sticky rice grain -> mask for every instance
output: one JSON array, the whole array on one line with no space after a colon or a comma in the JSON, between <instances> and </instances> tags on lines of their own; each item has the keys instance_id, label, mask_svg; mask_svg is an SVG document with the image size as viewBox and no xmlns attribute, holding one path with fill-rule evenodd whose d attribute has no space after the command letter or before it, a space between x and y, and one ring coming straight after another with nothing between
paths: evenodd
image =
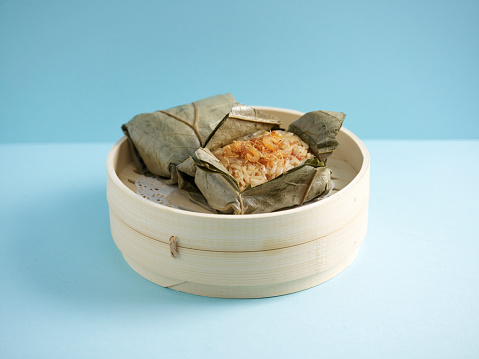
<instances>
[{"instance_id":1,"label":"sticky rice grain","mask_svg":"<svg viewBox=\"0 0 479 359\"><path fill-rule=\"evenodd\" d=\"M314 157L308 150L308 145L296 135L287 131L275 130L277 131L265 132L244 140L233 141L233 143L212 152L221 162L229 172L237 181L242 192L245 189L250 185L253 187L264 183L277 177L300 164L306 160Z\"/></svg>"}]
</instances>

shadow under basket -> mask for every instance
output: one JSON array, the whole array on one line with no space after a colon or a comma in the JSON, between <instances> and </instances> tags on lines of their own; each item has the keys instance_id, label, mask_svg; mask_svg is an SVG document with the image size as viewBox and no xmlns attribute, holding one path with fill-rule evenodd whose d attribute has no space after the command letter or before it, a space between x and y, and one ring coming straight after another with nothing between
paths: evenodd
<instances>
[{"instance_id":1,"label":"shadow under basket","mask_svg":"<svg viewBox=\"0 0 479 359\"><path fill-rule=\"evenodd\" d=\"M135 171L127 140L124 136L112 147L107 160L107 192L112 237L129 265L143 277L161 286L184 292L205 296L231 298L255 298L276 296L295 292L315 286L332 278L348 267L354 261L367 230L370 162L367 150L363 143L349 130L342 128L336 139L340 144L328 161L328 167L332 170L333 188L328 197L296 207L267 214L226 215L176 208L156 203L137 194L135 182L139 175ZM256 107L262 111L272 114L281 119L283 128L301 116L302 112L268 107ZM179 193L176 198L187 202Z\"/></svg>"}]
</instances>

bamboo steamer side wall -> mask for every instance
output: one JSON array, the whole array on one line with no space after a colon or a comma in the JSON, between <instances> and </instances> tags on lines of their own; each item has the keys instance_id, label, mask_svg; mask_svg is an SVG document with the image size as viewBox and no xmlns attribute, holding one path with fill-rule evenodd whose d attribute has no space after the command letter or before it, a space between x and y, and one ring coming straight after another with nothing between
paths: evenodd
<instances>
[{"instance_id":1,"label":"bamboo steamer side wall","mask_svg":"<svg viewBox=\"0 0 479 359\"><path fill-rule=\"evenodd\" d=\"M175 258L170 255L169 245L144 236L128 227L115 215L111 214L111 220L115 242L122 252L136 262L143 263L144 267L169 277L191 282L209 284L236 286L274 284L299 279L323 271L344 261L346 257L357 251L365 235L367 227L367 212L362 212L354 221L329 235L300 245L264 251L248 252L228 252L197 250L183 247L178 248L179 257Z\"/></svg>"},{"instance_id":2,"label":"bamboo steamer side wall","mask_svg":"<svg viewBox=\"0 0 479 359\"><path fill-rule=\"evenodd\" d=\"M357 255L357 251L350 255L342 262L323 271L314 274L310 276L287 282L259 285L231 286L226 285L206 284L180 280L164 276L156 271L152 271L129 258L127 254L123 256L132 269L145 278L161 286L188 293L204 296L226 298L258 298L275 296L288 294L307 289L322 283L332 278L340 273L344 270L353 262Z\"/></svg>"}]
</instances>

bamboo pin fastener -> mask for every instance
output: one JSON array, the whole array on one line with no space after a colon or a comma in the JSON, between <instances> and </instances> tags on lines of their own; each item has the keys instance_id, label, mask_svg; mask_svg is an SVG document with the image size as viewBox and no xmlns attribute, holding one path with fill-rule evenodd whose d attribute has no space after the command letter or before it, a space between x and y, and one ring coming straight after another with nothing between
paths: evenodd
<instances>
[{"instance_id":1,"label":"bamboo pin fastener","mask_svg":"<svg viewBox=\"0 0 479 359\"><path fill-rule=\"evenodd\" d=\"M200 295L233 298L254 298L286 294L309 288L332 278L349 266L357 255L359 247L366 235L369 197L369 156L366 148L354 134L343 127L337 137L339 146L328 160L328 167L332 170L333 190L329 197L291 209L271 213L242 215L221 215L202 212L187 201L183 209L172 208L149 201L136 194L135 180L141 175L135 173L126 138L121 138L110 151L107 161L107 196L109 204L112 237L129 265L142 276L159 285L177 290ZM303 114L299 112L273 108L257 107L262 111L280 117L285 128Z\"/></svg>"},{"instance_id":2,"label":"bamboo pin fastener","mask_svg":"<svg viewBox=\"0 0 479 359\"><path fill-rule=\"evenodd\" d=\"M175 258L175 259L179 257L179 256L177 248L177 240L175 236L171 236L169 239L169 245L171 257Z\"/></svg>"}]
</instances>

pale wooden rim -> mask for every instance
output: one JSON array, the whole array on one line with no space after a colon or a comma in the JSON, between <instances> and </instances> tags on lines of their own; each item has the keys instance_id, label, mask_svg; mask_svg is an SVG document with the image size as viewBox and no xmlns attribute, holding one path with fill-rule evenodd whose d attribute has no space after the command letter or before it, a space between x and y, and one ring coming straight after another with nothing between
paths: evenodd
<instances>
[{"instance_id":1,"label":"pale wooden rim","mask_svg":"<svg viewBox=\"0 0 479 359\"><path fill-rule=\"evenodd\" d=\"M318 202L290 209L270 213L254 214L249 214L238 216L227 214L214 214L194 212L165 206L153 202L138 195L129 189L119 178L114 167L114 155L121 144L126 140L125 135L117 141L111 149L107 158L107 171L110 177L116 185L124 189L129 196L135 196L135 199L141 201L144 205L152 207L162 211L168 211L180 215L204 218L224 218L230 220L246 220L256 218L264 218L280 216L287 216L288 214L310 210L317 207L328 205L328 203L340 196L344 196L347 191L365 176L368 172L370 164L370 158L367 148L357 136L349 130L344 127L339 130L352 139L358 146L364 159L360 170L353 180L349 183L340 191ZM304 112L288 109L263 106L252 106L260 110L265 110L276 111L301 116Z\"/></svg>"}]
</instances>

